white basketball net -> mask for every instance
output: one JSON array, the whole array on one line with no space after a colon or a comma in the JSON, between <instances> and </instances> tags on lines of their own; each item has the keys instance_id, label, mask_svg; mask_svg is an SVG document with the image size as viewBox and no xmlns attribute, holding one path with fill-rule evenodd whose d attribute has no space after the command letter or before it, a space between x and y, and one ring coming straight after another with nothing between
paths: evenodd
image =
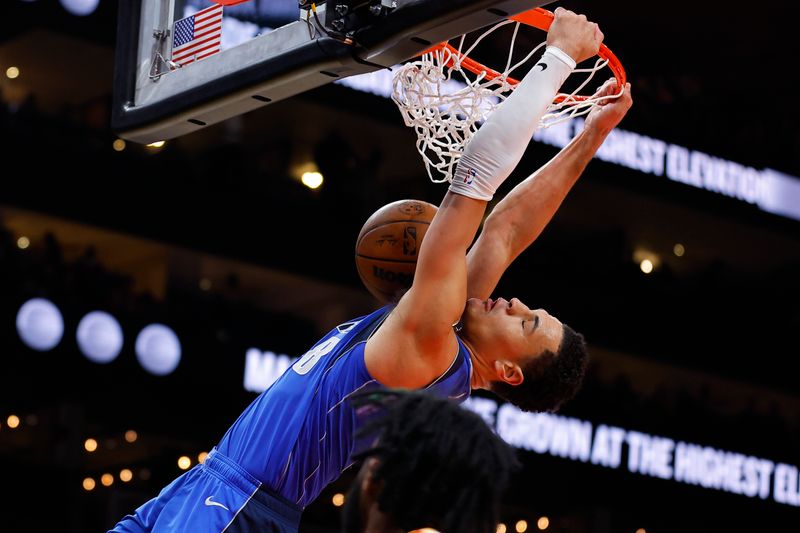
<instances>
[{"instance_id":1,"label":"white basketball net","mask_svg":"<svg viewBox=\"0 0 800 533\"><path fill-rule=\"evenodd\" d=\"M461 36L456 54L446 48L422 55L418 60L404 64L394 75L392 97L400 110L406 125L415 129L417 136L417 148L423 159L430 179L434 182L451 181L457 164L465 146L477 130L479 126L510 93L517 86L507 81L511 74L544 47L547 42L542 42L515 64L511 63L520 22L506 20L487 30L462 54L465 36ZM485 71L477 75L462 67L462 61L469 56L481 40L499 28L508 24L515 24L509 52L505 68L499 77L488 79ZM603 97L576 98L598 71L607 65L608 61L598 57L592 68L575 69L573 73L584 73L587 77L571 94L558 94L555 103L551 104L540 121L539 128L545 128L588 113L602 101L619 97L622 93Z\"/></svg>"}]
</instances>

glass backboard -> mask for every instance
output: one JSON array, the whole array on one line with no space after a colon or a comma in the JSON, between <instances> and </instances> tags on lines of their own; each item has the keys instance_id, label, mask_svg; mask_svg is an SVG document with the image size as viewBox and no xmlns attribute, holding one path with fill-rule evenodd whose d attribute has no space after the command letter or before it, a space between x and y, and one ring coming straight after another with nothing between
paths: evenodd
<instances>
[{"instance_id":1,"label":"glass backboard","mask_svg":"<svg viewBox=\"0 0 800 533\"><path fill-rule=\"evenodd\" d=\"M388 68L419 54L431 45L500 21L508 16L547 4L547 0L344 0L314 4L301 0L252 0L233 6L220 6L208 0L120 0L112 127L123 138L144 144L176 137L342 78Z\"/></svg>"}]
</instances>

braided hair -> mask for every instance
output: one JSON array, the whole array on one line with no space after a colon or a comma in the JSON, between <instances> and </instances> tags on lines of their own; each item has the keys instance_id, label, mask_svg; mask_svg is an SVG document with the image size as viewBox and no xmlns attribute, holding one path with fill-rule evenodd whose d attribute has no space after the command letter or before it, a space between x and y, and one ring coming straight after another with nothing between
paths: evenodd
<instances>
[{"instance_id":1,"label":"braided hair","mask_svg":"<svg viewBox=\"0 0 800 533\"><path fill-rule=\"evenodd\" d=\"M417 391L382 390L359 394L351 400L358 413L381 411L356 433L356 438L369 437L374 445L356 456L357 461L373 457L378 461L371 480L380 488L377 500L379 510L391 518L395 525L405 531L431 526L444 533L495 533L498 517L499 502L508 484L511 472L519 467L514 450L498 437L477 414L462 408L454 402Z\"/></svg>"}]
</instances>

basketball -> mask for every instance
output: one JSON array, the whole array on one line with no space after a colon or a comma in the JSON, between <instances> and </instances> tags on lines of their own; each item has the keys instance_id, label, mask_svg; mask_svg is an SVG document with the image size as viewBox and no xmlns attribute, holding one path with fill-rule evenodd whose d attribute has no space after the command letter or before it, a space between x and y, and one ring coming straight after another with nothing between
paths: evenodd
<instances>
[{"instance_id":1,"label":"basketball","mask_svg":"<svg viewBox=\"0 0 800 533\"><path fill-rule=\"evenodd\" d=\"M415 200L399 200L383 206L370 216L359 233L356 245L355 257L358 274L366 287L381 303L387 303L396 299L412 284L419 250L430 223L438 208L427 202Z\"/></svg>"}]
</instances>

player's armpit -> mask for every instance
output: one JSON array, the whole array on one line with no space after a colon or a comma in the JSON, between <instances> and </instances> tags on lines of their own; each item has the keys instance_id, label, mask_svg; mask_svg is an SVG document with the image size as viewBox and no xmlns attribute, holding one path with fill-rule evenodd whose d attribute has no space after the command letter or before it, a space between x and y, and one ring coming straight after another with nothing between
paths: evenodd
<instances>
[{"instance_id":1,"label":"player's armpit","mask_svg":"<svg viewBox=\"0 0 800 533\"><path fill-rule=\"evenodd\" d=\"M434 337L415 336L413 332L404 330L406 323L398 319L396 309L381 327L368 341L365 348L365 364L370 375L379 382L388 387L398 387L414 389L426 386L447 370L458 351L458 343L452 328L445 334Z\"/></svg>"}]
</instances>

